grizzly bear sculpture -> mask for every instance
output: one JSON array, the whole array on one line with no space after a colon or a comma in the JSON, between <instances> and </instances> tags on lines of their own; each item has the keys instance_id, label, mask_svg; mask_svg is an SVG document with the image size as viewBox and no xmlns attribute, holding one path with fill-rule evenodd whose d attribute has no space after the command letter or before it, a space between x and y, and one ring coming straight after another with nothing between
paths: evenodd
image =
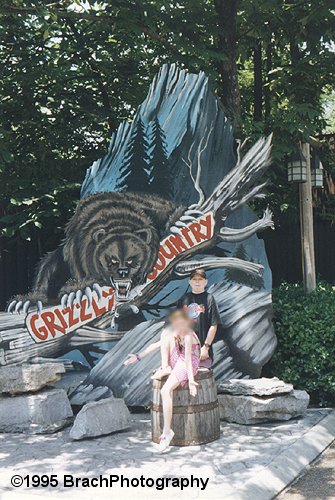
<instances>
[{"instance_id":1,"label":"grizzly bear sculpture","mask_svg":"<svg viewBox=\"0 0 335 500\"><path fill-rule=\"evenodd\" d=\"M83 293L93 288L98 294L101 286L112 286L119 301L127 300L131 288L143 283L155 264L160 241L163 236L184 212L184 207L178 207L171 202L157 196L137 193L128 193L106 192L85 197L78 203L76 211L66 227L64 240L58 248L44 257L38 266L31 293L24 296L16 296L10 303L8 311L25 312L35 303L39 309L45 304L52 305L60 302L71 305L74 299L80 300Z\"/></svg>"}]
</instances>

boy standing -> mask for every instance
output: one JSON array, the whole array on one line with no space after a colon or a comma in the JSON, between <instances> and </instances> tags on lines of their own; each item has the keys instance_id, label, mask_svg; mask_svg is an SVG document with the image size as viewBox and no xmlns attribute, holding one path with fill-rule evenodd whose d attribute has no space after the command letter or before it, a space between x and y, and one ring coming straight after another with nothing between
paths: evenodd
<instances>
[{"instance_id":1,"label":"boy standing","mask_svg":"<svg viewBox=\"0 0 335 500\"><path fill-rule=\"evenodd\" d=\"M212 344L220 322L220 317L216 302L212 294L208 293L205 289L208 283L206 272L202 269L196 269L191 273L189 283L192 291L183 296L178 303L178 307L182 307L193 321L193 327L201 343L201 366L211 367L213 356Z\"/></svg>"}]
</instances>

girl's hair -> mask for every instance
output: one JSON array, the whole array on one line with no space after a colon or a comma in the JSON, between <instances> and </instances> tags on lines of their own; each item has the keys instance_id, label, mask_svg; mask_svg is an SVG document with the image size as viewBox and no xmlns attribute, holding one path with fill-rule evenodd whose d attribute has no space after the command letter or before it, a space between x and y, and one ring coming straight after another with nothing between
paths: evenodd
<instances>
[{"instance_id":1,"label":"girl's hair","mask_svg":"<svg viewBox=\"0 0 335 500\"><path fill-rule=\"evenodd\" d=\"M176 320L179 319L183 319L189 321L190 319L186 312L182 309L180 308L173 311L169 314L168 322L171 323Z\"/></svg>"}]
</instances>

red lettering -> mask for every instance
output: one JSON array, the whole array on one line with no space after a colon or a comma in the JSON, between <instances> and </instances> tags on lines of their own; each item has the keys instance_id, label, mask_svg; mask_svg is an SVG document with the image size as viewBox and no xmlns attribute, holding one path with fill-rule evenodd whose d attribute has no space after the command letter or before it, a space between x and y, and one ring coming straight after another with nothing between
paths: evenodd
<instances>
[{"instance_id":1,"label":"red lettering","mask_svg":"<svg viewBox=\"0 0 335 500\"><path fill-rule=\"evenodd\" d=\"M72 308L68 307L63 310L63 313L68 314L68 324L69 328L73 326L78 323L79 323L79 318L77 317L76 319L74 316L74 308Z\"/></svg>"},{"instance_id":2,"label":"red lettering","mask_svg":"<svg viewBox=\"0 0 335 500\"><path fill-rule=\"evenodd\" d=\"M59 309L55 309L54 312L57 317L61 323L61 324L64 329L64 334L67 327L67 324L63 316L61 311Z\"/></svg>"},{"instance_id":3,"label":"red lettering","mask_svg":"<svg viewBox=\"0 0 335 500\"><path fill-rule=\"evenodd\" d=\"M110 296L108 303L107 310L112 310L112 309L114 305L114 293L113 291L113 295Z\"/></svg>"},{"instance_id":4,"label":"red lettering","mask_svg":"<svg viewBox=\"0 0 335 500\"><path fill-rule=\"evenodd\" d=\"M48 331L45 326L42 326L37 329L36 325L36 321L39 319L39 315L36 313L37 314L33 314L30 319L30 327L32 331L37 338L41 340L46 340L48 337Z\"/></svg>"},{"instance_id":5,"label":"red lettering","mask_svg":"<svg viewBox=\"0 0 335 500\"><path fill-rule=\"evenodd\" d=\"M201 226L197 221L196 223L192 223L189 227L193 235L197 242L202 242L200 241L206 240L206 235L204 235L201 231Z\"/></svg>"},{"instance_id":6,"label":"red lettering","mask_svg":"<svg viewBox=\"0 0 335 500\"><path fill-rule=\"evenodd\" d=\"M46 326L49 330L50 334L54 337L56 336L56 330L60 331L61 333L65 334L65 329L55 323L55 316L53 312L49 311L45 311L45 312L41 314L41 318L42 318Z\"/></svg>"},{"instance_id":7,"label":"red lettering","mask_svg":"<svg viewBox=\"0 0 335 500\"><path fill-rule=\"evenodd\" d=\"M189 227L185 227L187 228L183 228L181 231L182 234L188 243L190 247L193 247L194 245L194 241L190 237L188 233L189 233Z\"/></svg>"},{"instance_id":8,"label":"red lettering","mask_svg":"<svg viewBox=\"0 0 335 500\"><path fill-rule=\"evenodd\" d=\"M180 235L171 235L170 238L170 240L178 251L180 253L187 249L185 242L182 239Z\"/></svg>"},{"instance_id":9,"label":"red lettering","mask_svg":"<svg viewBox=\"0 0 335 500\"><path fill-rule=\"evenodd\" d=\"M106 312L106 307L100 308L99 308L97 303L96 302L94 298L92 298L92 304L95 315L97 317Z\"/></svg>"},{"instance_id":10,"label":"red lettering","mask_svg":"<svg viewBox=\"0 0 335 500\"><path fill-rule=\"evenodd\" d=\"M205 218L200 220L200 224L204 226L206 229L206 239L209 240L211 239L212 235L212 217L210 213L209 215L205 216Z\"/></svg>"},{"instance_id":11,"label":"red lettering","mask_svg":"<svg viewBox=\"0 0 335 500\"><path fill-rule=\"evenodd\" d=\"M147 279L152 281L153 280L157 277L158 273L158 272L155 267L152 272L147 275Z\"/></svg>"},{"instance_id":12,"label":"red lettering","mask_svg":"<svg viewBox=\"0 0 335 500\"><path fill-rule=\"evenodd\" d=\"M88 304L88 300L86 299L81 302L80 319L83 322L90 319L92 317L92 313L91 312L87 314L86 313L86 307Z\"/></svg>"},{"instance_id":13,"label":"red lettering","mask_svg":"<svg viewBox=\"0 0 335 500\"><path fill-rule=\"evenodd\" d=\"M174 258L174 257L178 255L178 253L175 247L174 247L169 239L167 239L164 244L163 246L162 244L160 250L164 257L165 257L170 260Z\"/></svg>"},{"instance_id":14,"label":"red lettering","mask_svg":"<svg viewBox=\"0 0 335 500\"><path fill-rule=\"evenodd\" d=\"M162 245L158 253L158 258L156 263L155 268L157 271L163 270L166 266L166 260L164 256L161 251L162 249Z\"/></svg>"}]
</instances>

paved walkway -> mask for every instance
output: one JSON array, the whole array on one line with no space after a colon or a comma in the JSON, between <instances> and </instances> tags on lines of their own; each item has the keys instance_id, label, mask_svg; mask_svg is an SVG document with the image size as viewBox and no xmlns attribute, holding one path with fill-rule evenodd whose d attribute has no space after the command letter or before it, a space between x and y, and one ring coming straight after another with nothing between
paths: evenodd
<instances>
[{"instance_id":1,"label":"paved walkway","mask_svg":"<svg viewBox=\"0 0 335 500\"><path fill-rule=\"evenodd\" d=\"M333 445L323 453L319 460L310 467L303 476L286 491L282 494L278 496L278 500L335 500L335 442Z\"/></svg>"},{"instance_id":2,"label":"paved walkway","mask_svg":"<svg viewBox=\"0 0 335 500\"><path fill-rule=\"evenodd\" d=\"M168 453L158 454L150 440L150 422L148 414L133 415L133 425L130 431L96 439L70 442L68 428L53 435L31 436L16 434L0 434L0 485L3 491L2 500L11 500L15 498L38 500L37 496L66 499L122 498L131 499L138 497L148 499L184 498L244 500L268 500L284 488L331 442L335 435L335 413L328 410L309 410L304 418L284 423L250 426L223 423L221 437L218 441L207 445L183 448L171 448ZM102 476L108 480L110 475L148 480L155 485L146 487L120 487L120 482L114 483L111 489L105 485L101 488L85 487L82 481L78 479L78 487L63 487L64 474L71 474L77 478ZM55 474L58 483L54 488L12 488L9 480L15 473L24 476L38 474ZM166 478L175 478L175 483L164 489L159 489ZM204 490L195 479L209 480ZM186 486L186 480L190 481L193 475L193 488ZM181 491L181 477L185 488Z\"/></svg>"}]
</instances>

